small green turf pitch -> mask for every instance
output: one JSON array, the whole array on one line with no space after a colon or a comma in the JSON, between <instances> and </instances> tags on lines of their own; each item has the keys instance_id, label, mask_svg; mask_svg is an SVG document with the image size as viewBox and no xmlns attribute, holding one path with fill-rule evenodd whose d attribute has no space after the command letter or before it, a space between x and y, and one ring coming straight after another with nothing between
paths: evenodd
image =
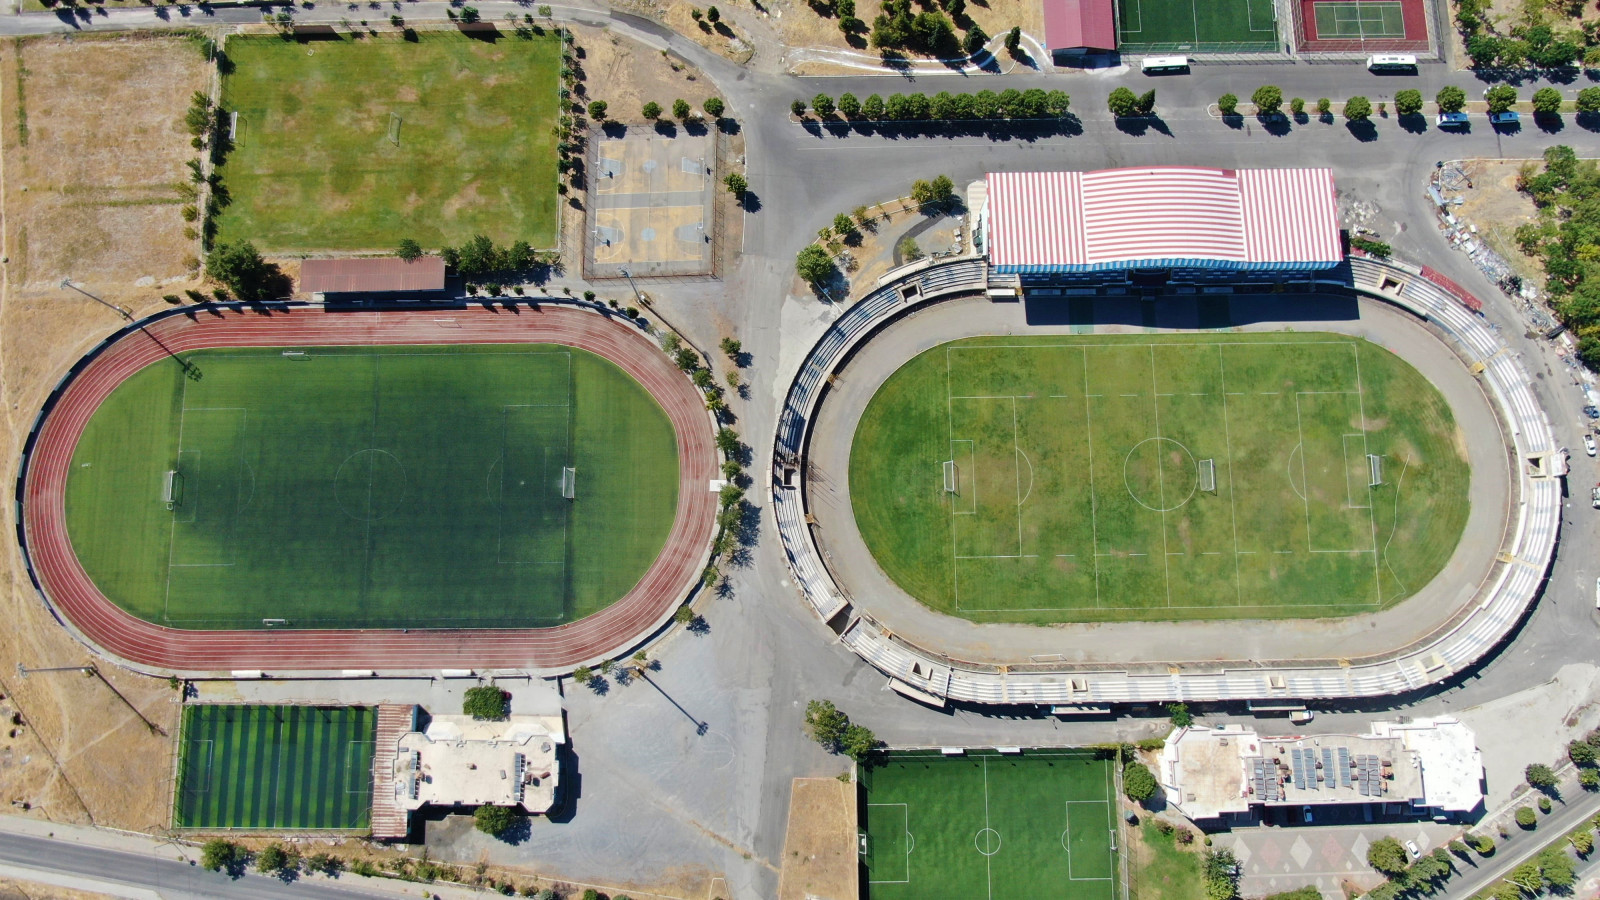
<instances>
[{"instance_id":1,"label":"small green turf pitch","mask_svg":"<svg viewBox=\"0 0 1600 900\"><path fill-rule=\"evenodd\" d=\"M313 627L542 627L568 622L601 609L631 590L663 547L677 508L677 447L671 421L645 389L615 365L585 351L558 345L211 349L188 355L201 377L187 379L178 365L163 360L129 377L94 413L75 451L66 504L69 535L88 573L111 600L142 619L181 628ZM576 498L563 498L563 469L575 468ZM176 471L172 509L163 502L168 471Z\"/></svg>"},{"instance_id":2,"label":"small green turf pitch","mask_svg":"<svg viewBox=\"0 0 1600 900\"><path fill-rule=\"evenodd\" d=\"M414 43L393 35L302 42L270 37L231 37L226 47L229 69L223 80L222 108L239 114L235 143L219 170L230 201L218 217L219 241L252 240L261 250L393 249L401 239L412 238L425 247L461 244L478 232L504 244L524 239L536 248L555 247L558 221L555 137L561 46L552 33L525 40L505 34L489 42L457 33L421 32ZM398 115L398 144L390 139Z\"/></svg>"},{"instance_id":3,"label":"small green turf pitch","mask_svg":"<svg viewBox=\"0 0 1600 900\"><path fill-rule=\"evenodd\" d=\"M985 898L999 897L1066 898L1073 900L1115 900L1119 897L1117 856L1111 834L1116 827L1112 762L1083 751L1031 750L1019 755L1003 755L990 751L970 751L960 758L924 751L887 754L862 771L866 826L864 856L870 900L940 897Z\"/></svg>"},{"instance_id":4,"label":"small green turf pitch","mask_svg":"<svg viewBox=\"0 0 1600 900\"><path fill-rule=\"evenodd\" d=\"M1402 38L1406 36L1402 4L1398 2L1386 2L1370 0L1363 2L1341 2L1333 1L1314 3L1317 40L1341 38Z\"/></svg>"},{"instance_id":5,"label":"small green turf pitch","mask_svg":"<svg viewBox=\"0 0 1600 900\"><path fill-rule=\"evenodd\" d=\"M1273 0L1118 0L1119 48L1125 52L1174 50L1219 51L1254 49L1263 44L1275 49L1279 44Z\"/></svg>"},{"instance_id":6,"label":"small green turf pitch","mask_svg":"<svg viewBox=\"0 0 1600 900\"><path fill-rule=\"evenodd\" d=\"M174 825L178 828L264 830L360 830L370 826L377 710L371 707L334 707L230 705L191 705L184 707L181 725L179 769L175 796Z\"/></svg>"},{"instance_id":7,"label":"small green turf pitch","mask_svg":"<svg viewBox=\"0 0 1600 900\"><path fill-rule=\"evenodd\" d=\"M978 621L1047 622L1346 615L1385 607L1419 590L1443 569L1466 524L1469 474L1448 404L1418 371L1379 346L1343 335L1277 333L1072 336L967 339L925 351L890 376L865 409L851 448L850 487L854 515L874 559L895 582L933 609ZM1371 488L1368 454L1380 456L1382 484ZM946 461L954 462L955 493L947 491ZM1213 491L1201 484L1208 459L1214 472Z\"/></svg>"}]
</instances>

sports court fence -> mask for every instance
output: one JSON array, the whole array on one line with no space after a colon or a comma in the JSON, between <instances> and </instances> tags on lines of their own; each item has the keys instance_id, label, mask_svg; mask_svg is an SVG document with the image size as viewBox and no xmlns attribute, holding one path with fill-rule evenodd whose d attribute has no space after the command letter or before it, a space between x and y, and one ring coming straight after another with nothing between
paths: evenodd
<instances>
[{"instance_id":1,"label":"sports court fence","mask_svg":"<svg viewBox=\"0 0 1600 900\"><path fill-rule=\"evenodd\" d=\"M584 170L585 208L582 233L578 238L583 275L590 280L684 276L718 276L722 273L727 215L721 192L721 186L728 170L726 162L731 153L731 137L713 124L704 126L710 155L704 165L706 182L701 191L700 209L704 228L709 229L706 252L694 260L651 260L620 262L599 261L596 251L609 246L610 236L602 233L599 218L602 194L598 190L601 174L600 146L606 135L604 125L594 125L585 140ZM630 131L637 128L641 135L650 133L645 126L631 126ZM687 126L674 126L688 133ZM663 239L674 240L670 234Z\"/></svg>"}]
</instances>

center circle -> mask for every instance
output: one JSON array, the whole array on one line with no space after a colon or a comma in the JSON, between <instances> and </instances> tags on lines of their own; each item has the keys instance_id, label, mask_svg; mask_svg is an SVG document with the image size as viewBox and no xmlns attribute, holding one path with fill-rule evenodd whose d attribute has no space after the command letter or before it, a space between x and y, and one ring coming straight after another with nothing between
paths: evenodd
<instances>
[{"instance_id":1,"label":"center circle","mask_svg":"<svg viewBox=\"0 0 1600 900\"><path fill-rule=\"evenodd\" d=\"M377 521L393 513L404 500L407 479L404 467L396 457L387 451L376 449L366 449L352 454L341 463L335 474L335 496L340 509L347 515L359 521Z\"/></svg>"},{"instance_id":2,"label":"center circle","mask_svg":"<svg viewBox=\"0 0 1600 900\"><path fill-rule=\"evenodd\" d=\"M975 836L975 844L978 852L986 856L993 856L999 851L1001 844L1001 838L997 831L989 827L985 827L977 832Z\"/></svg>"},{"instance_id":3,"label":"center circle","mask_svg":"<svg viewBox=\"0 0 1600 900\"><path fill-rule=\"evenodd\" d=\"M1198 484L1198 472L1196 462L1186 446L1169 438L1157 437L1143 440L1134 446L1127 454L1124 465L1124 478L1126 488L1135 501L1145 508L1159 512L1172 511L1184 505L1192 496Z\"/></svg>"}]
</instances>

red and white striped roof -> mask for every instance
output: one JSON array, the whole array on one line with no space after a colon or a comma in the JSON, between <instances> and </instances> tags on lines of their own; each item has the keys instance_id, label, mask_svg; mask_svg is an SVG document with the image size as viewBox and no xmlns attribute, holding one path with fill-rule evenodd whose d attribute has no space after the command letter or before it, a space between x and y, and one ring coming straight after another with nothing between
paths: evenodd
<instances>
[{"instance_id":1,"label":"red and white striped roof","mask_svg":"<svg viewBox=\"0 0 1600 900\"><path fill-rule=\"evenodd\" d=\"M1187 167L1152 167L1079 172L992 173L987 177L988 249L991 264L997 267L1062 268L1099 268L1144 261L1212 261L1247 267L1276 264L1336 263L1343 258L1331 169L1264 169L1224 170Z\"/></svg>"}]
</instances>

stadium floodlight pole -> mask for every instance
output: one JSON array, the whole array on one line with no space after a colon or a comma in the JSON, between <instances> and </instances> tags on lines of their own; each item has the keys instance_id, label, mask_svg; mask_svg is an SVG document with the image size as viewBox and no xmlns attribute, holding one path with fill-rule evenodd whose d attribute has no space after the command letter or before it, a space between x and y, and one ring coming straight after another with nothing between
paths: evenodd
<instances>
[{"instance_id":1,"label":"stadium floodlight pole","mask_svg":"<svg viewBox=\"0 0 1600 900\"><path fill-rule=\"evenodd\" d=\"M61 282L61 288L69 288L78 292L115 311L127 321L133 321L133 317L130 311L123 307L112 304L72 284L69 277L64 277Z\"/></svg>"},{"instance_id":2,"label":"stadium floodlight pole","mask_svg":"<svg viewBox=\"0 0 1600 900\"><path fill-rule=\"evenodd\" d=\"M628 281L635 294L636 300L642 303L643 299L642 295L635 283L628 269L622 267L621 271Z\"/></svg>"}]
</instances>

